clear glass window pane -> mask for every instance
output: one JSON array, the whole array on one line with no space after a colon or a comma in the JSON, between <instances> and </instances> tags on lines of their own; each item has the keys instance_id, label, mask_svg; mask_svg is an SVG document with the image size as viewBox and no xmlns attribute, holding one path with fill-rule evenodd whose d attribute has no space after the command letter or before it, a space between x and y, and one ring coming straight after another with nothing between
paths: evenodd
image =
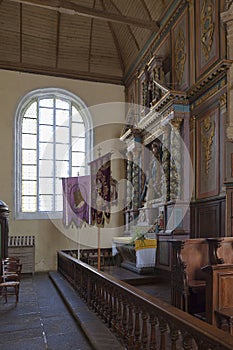
<instances>
[{"instance_id":1,"label":"clear glass window pane","mask_svg":"<svg viewBox=\"0 0 233 350\"><path fill-rule=\"evenodd\" d=\"M72 175L70 175L74 177L79 176L84 176L85 174L85 168L83 167L72 167Z\"/></svg>"},{"instance_id":2,"label":"clear glass window pane","mask_svg":"<svg viewBox=\"0 0 233 350\"><path fill-rule=\"evenodd\" d=\"M24 196L22 198L22 212L36 212L37 210L37 208L36 197Z\"/></svg>"},{"instance_id":3,"label":"clear glass window pane","mask_svg":"<svg viewBox=\"0 0 233 350\"><path fill-rule=\"evenodd\" d=\"M59 178L57 178L56 181L56 186L55 193L61 195L62 195L62 191L63 193L62 188L62 180Z\"/></svg>"},{"instance_id":4,"label":"clear glass window pane","mask_svg":"<svg viewBox=\"0 0 233 350\"><path fill-rule=\"evenodd\" d=\"M54 155L54 147L53 143L40 143L39 146L39 159L53 159Z\"/></svg>"},{"instance_id":5,"label":"clear glass window pane","mask_svg":"<svg viewBox=\"0 0 233 350\"><path fill-rule=\"evenodd\" d=\"M32 119L37 119L37 103L36 101L32 103L26 110L24 114L24 117Z\"/></svg>"},{"instance_id":6,"label":"clear glass window pane","mask_svg":"<svg viewBox=\"0 0 233 350\"><path fill-rule=\"evenodd\" d=\"M72 123L72 137L80 137L80 136L84 137L85 135L85 131L84 124L82 123Z\"/></svg>"},{"instance_id":7,"label":"clear glass window pane","mask_svg":"<svg viewBox=\"0 0 233 350\"><path fill-rule=\"evenodd\" d=\"M40 125L39 128L39 141L42 142L53 142L53 138L54 130L52 126L44 125Z\"/></svg>"},{"instance_id":8,"label":"clear glass window pane","mask_svg":"<svg viewBox=\"0 0 233 350\"><path fill-rule=\"evenodd\" d=\"M53 178L40 178L39 181L39 194L53 194L54 191L53 184L54 183Z\"/></svg>"},{"instance_id":9,"label":"clear glass window pane","mask_svg":"<svg viewBox=\"0 0 233 350\"><path fill-rule=\"evenodd\" d=\"M53 161L47 160L40 160L39 163L39 176L42 177L52 177L53 175L53 163L54 165Z\"/></svg>"},{"instance_id":10,"label":"clear glass window pane","mask_svg":"<svg viewBox=\"0 0 233 350\"><path fill-rule=\"evenodd\" d=\"M56 108L65 109L69 109L70 105L68 101L62 99L58 99L57 97L56 102Z\"/></svg>"},{"instance_id":11,"label":"clear glass window pane","mask_svg":"<svg viewBox=\"0 0 233 350\"><path fill-rule=\"evenodd\" d=\"M53 196L51 195L40 195L39 198L39 211L52 211L53 209Z\"/></svg>"},{"instance_id":12,"label":"clear glass window pane","mask_svg":"<svg viewBox=\"0 0 233 350\"><path fill-rule=\"evenodd\" d=\"M69 160L69 145L67 144L57 144L56 147L56 160Z\"/></svg>"},{"instance_id":13,"label":"clear glass window pane","mask_svg":"<svg viewBox=\"0 0 233 350\"><path fill-rule=\"evenodd\" d=\"M37 147L37 137L36 135L22 134L22 148L25 149L36 149Z\"/></svg>"},{"instance_id":14,"label":"clear glass window pane","mask_svg":"<svg viewBox=\"0 0 233 350\"><path fill-rule=\"evenodd\" d=\"M53 107L54 105L54 99L52 98L45 98L43 99L39 99L39 107Z\"/></svg>"},{"instance_id":15,"label":"clear glass window pane","mask_svg":"<svg viewBox=\"0 0 233 350\"><path fill-rule=\"evenodd\" d=\"M69 111L65 110L56 110L56 125L65 126L69 126Z\"/></svg>"},{"instance_id":16,"label":"clear glass window pane","mask_svg":"<svg viewBox=\"0 0 233 350\"><path fill-rule=\"evenodd\" d=\"M22 183L22 195L36 195L37 193L37 182L35 181L31 181L23 180Z\"/></svg>"},{"instance_id":17,"label":"clear glass window pane","mask_svg":"<svg viewBox=\"0 0 233 350\"><path fill-rule=\"evenodd\" d=\"M84 166L84 162L85 158L84 153L78 152L73 152L72 155L72 165L75 166Z\"/></svg>"},{"instance_id":18,"label":"clear glass window pane","mask_svg":"<svg viewBox=\"0 0 233 350\"><path fill-rule=\"evenodd\" d=\"M58 211L62 211L63 209L63 196L61 195L57 195L55 198L55 210Z\"/></svg>"},{"instance_id":19,"label":"clear glass window pane","mask_svg":"<svg viewBox=\"0 0 233 350\"><path fill-rule=\"evenodd\" d=\"M37 123L36 119L23 118L22 128L22 132L24 133L35 134L37 133Z\"/></svg>"},{"instance_id":20,"label":"clear glass window pane","mask_svg":"<svg viewBox=\"0 0 233 350\"><path fill-rule=\"evenodd\" d=\"M54 115L54 111L53 109L45 108L40 108L39 113L39 122L40 124L53 125L54 123L53 117Z\"/></svg>"},{"instance_id":21,"label":"clear glass window pane","mask_svg":"<svg viewBox=\"0 0 233 350\"><path fill-rule=\"evenodd\" d=\"M81 122L82 124L83 120L83 119L81 115L78 111L76 107L72 106L72 120L75 122Z\"/></svg>"},{"instance_id":22,"label":"clear glass window pane","mask_svg":"<svg viewBox=\"0 0 233 350\"><path fill-rule=\"evenodd\" d=\"M85 152L85 138L73 138L72 141L72 151L76 151L77 153L77 151L81 152Z\"/></svg>"},{"instance_id":23,"label":"clear glass window pane","mask_svg":"<svg viewBox=\"0 0 233 350\"><path fill-rule=\"evenodd\" d=\"M68 144L69 142L70 137L69 128L65 127L56 127L56 142L59 143L64 143Z\"/></svg>"},{"instance_id":24,"label":"clear glass window pane","mask_svg":"<svg viewBox=\"0 0 233 350\"><path fill-rule=\"evenodd\" d=\"M56 177L68 177L69 175L69 171L70 167L69 166L69 162L65 161L61 161L63 162L59 162L58 167L57 165Z\"/></svg>"},{"instance_id":25,"label":"clear glass window pane","mask_svg":"<svg viewBox=\"0 0 233 350\"><path fill-rule=\"evenodd\" d=\"M36 180L37 178L37 166L29 165L23 165L22 168L22 179L25 180Z\"/></svg>"},{"instance_id":26,"label":"clear glass window pane","mask_svg":"<svg viewBox=\"0 0 233 350\"><path fill-rule=\"evenodd\" d=\"M69 162L67 161L56 161L56 177L65 177L69 176Z\"/></svg>"},{"instance_id":27,"label":"clear glass window pane","mask_svg":"<svg viewBox=\"0 0 233 350\"><path fill-rule=\"evenodd\" d=\"M35 150L23 150L22 153L22 164L27 164L36 165L37 161L37 155Z\"/></svg>"}]
</instances>

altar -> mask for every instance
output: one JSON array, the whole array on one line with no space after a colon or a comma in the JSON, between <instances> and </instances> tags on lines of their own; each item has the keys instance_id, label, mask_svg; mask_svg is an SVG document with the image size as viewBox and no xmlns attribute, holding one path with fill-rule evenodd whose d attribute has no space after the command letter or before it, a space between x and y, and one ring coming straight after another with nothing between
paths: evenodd
<instances>
[{"instance_id":1,"label":"altar","mask_svg":"<svg viewBox=\"0 0 233 350\"><path fill-rule=\"evenodd\" d=\"M137 239L132 242L132 237L113 237L113 254L119 253L121 260L120 266L140 274L146 274L153 273L155 268L156 259L157 243L157 239Z\"/></svg>"}]
</instances>

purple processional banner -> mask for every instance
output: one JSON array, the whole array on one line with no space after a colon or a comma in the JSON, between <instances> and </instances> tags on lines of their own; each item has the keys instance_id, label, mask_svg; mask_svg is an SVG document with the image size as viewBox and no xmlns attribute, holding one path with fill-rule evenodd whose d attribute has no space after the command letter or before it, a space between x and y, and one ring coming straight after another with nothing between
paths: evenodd
<instances>
[{"instance_id":1,"label":"purple processional banner","mask_svg":"<svg viewBox=\"0 0 233 350\"><path fill-rule=\"evenodd\" d=\"M80 176L77 177L62 178L63 196L63 222L66 227L71 226L69 225L73 222L77 227L81 227L84 222L90 224L90 193L91 185L90 176Z\"/></svg>"},{"instance_id":2,"label":"purple processional banner","mask_svg":"<svg viewBox=\"0 0 233 350\"><path fill-rule=\"evenodd\" d=\"M109 222L110 218L111 184L111 152L105 155L91 162L90 161L91 173L91 224L100 227L104 227L105 221Z\"/></svg>"}]
</instances>

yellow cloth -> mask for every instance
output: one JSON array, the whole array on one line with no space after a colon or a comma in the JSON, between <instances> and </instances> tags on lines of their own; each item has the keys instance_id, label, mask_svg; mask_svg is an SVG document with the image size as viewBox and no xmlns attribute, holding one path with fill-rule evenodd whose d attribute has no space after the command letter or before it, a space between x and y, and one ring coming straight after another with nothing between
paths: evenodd
<instances>
[{"instance_id":1,"label":"yellow cloth","mask_svg":"<svg viewBox=\"0 0 233 350\"><path fill-rule=\"evenodd\" d=\"M135 240L135 249L136 251L142 249L153 248L157 248L157 240L155 239L146 239L142 240L138 239L139 240Z\"/></svg>"}]
</instances>

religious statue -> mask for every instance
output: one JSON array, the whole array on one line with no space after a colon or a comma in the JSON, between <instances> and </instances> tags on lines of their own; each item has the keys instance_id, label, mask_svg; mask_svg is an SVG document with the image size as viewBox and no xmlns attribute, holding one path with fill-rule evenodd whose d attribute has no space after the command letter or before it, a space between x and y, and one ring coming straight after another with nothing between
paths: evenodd
<instances>
[{"instance_id":1,"label":"religious statue","mask_svg":"<svg viewBox=\"0 0 233 350\"><path fill-rule=\"evenodd\" d=\"M162 153L162 149L161 144L159 140L155 140L151 145L151 149L153 154L152 158L150 162L149 169L147 176L146 187L147 187L145 196L146 202L150 202L154 199L160 198L162 194L161 178L162 172L161 173Z\"/></svg>"}]
</instances>

